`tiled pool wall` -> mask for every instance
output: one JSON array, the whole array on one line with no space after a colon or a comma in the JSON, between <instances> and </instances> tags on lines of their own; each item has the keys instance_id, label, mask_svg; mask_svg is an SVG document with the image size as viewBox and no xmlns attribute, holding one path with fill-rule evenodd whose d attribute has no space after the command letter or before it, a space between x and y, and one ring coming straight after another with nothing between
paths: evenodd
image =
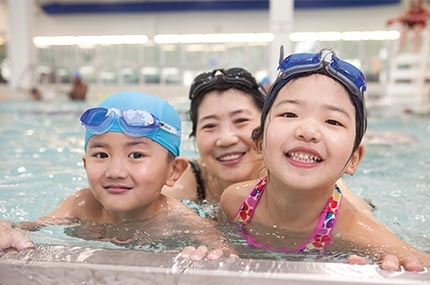
<instances>
[{"instance_id":1,"label":"tiled pool wall","mask_svg":"<svg viewBox=\"0 0 430 285\"><path fill-rule=\"evenodd\" d=\"M224 258L218 261L204 261L194 262L180 258L174 253L158 253L130 250L93 248L70 246L37 245L35 249L30 249L19 252L12 249L0 251L0 285L59 284L161 284L165 285L172 284L274 284L346 284L350 285L359 284L403 284L407 285L422 284L430 284L430 273L427 268L424 272L416 273L402 271L394 272L381 270L377 265L353 265L341 263L299 262L280 260L266 260L231 258Z\"/></svg>"}]
</instances>

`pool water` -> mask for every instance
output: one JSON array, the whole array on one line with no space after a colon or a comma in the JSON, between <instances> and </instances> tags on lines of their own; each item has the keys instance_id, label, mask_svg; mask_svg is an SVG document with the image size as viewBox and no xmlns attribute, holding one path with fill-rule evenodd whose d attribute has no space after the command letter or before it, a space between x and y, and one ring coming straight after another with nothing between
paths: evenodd
<instances>
[{"instance_id":1,"label":"pool water","mask_svg":"<svg viewBox=\"0 0 430 285\"><path fill-rule=\"evenodd\" d=\"M87 182L81 159L83 154L83 130L79 122L79 116L84 110L98 102L87 102L81 103L65 101L46 102L1 101L0 106L1 163L0 168L0 218L15 221L31 221L52 211L63 198L82 188L87 187ZM351 189L361 197L369 200L376 206L375 215L406 241L425 251L430 251L430 208L427 204L430 199L430 118L405 114L401 106L376 107L369 110L369 131L383 138L387 134L394 135L394 139L407 137L410 143L393 143L393 136L388 136L388 141L370 140L367 145L365 157L356 174L344 177ZM47 244L80 244L110 247L116 247L112 244L80 240L64 234L65 228L58 226L49 226L31 234L36 242ZM185 120L188 103L185 98L177 98L171 101L179 110L183 120L183 143L181 149L181 154L190 157L196 156L194 141L187 138L192 124ZM244 242L236 235L232 234L231 238L240 245Z\"/></svg>"}]
</instances>

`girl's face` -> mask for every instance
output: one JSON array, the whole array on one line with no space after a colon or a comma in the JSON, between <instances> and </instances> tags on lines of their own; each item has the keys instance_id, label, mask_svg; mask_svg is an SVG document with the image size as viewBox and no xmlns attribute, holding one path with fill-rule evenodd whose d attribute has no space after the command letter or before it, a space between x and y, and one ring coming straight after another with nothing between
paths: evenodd
<instances>
[{"instance_id":1,"label":"girl's face","mask_svg":"<svg viewBox=\"0 0 430 285\"><path fill-rule=\"evenodd\" d=\"M151 215L156 210L157 200L160 196L161 189L171 175L173 163L168 161L168 151L163 147L157 143L145 137L132 137L122 133L113 132L109 132L104 134L94 136L89 140L86 154L83 158L90 189L95 197L103 206L107 211L116 215L126 218L144 218Z\"/></svg>"},{"instance_id":2,"label":"girl's face","mask_svg":"<svg viewBox=\"0 0 430 285\"><path fill-rule=\"evenodd\" d=\"M223 91L212 91L206 94L199 107L198 112L196 135L196 141L199 153L203 163L211 174L229 183L233 183L256 178L263 167L261 156L255 149L251 136L252 130L258 126L261 112L255 105L251 97L242 91L235 89L230 89Z\"/></svg>"},{"instance_id":3,"label":"girl's face","mask_svg":"<svg viewBox=\"0 0 430 285\"><path fill-rule=\"evenodd\" d=\"M354 153L360 153L351 157L355 136L355 109L347 92L340 83L327 76L320 74L312 74L289 82L281 89L265 121L265 131L262 142L263 156L267 167L272 176L293 187L305 189L322 187L324 188L331 187L343 173L353 173L361 158L361 147Z\"/></svg>"}]
</instances>

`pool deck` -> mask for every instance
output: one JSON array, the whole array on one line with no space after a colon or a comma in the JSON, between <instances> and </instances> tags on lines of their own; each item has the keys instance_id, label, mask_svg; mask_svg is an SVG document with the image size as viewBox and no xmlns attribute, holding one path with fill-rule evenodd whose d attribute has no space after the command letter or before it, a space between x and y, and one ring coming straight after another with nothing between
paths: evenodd
<instances>
[{"instance_id":1,"label":"pool deck","mask_svg":"<svg viewBox=\"0 0 430 285\"><path fill-rule=\"evenodd\" d=\"M179 258L173 253L155 253L133 250L91 248L71 246L37 245L35 249L30 249L19 252L11 249L0 251L0 285L55 284L202 284L323 284L403 284L407 285L422 284L430 284L430 271L415 273L401 271L397 272L384 271L375 265L353 265L338 263L296 262L281 260L263 260L224 258L218 261L207 261L193 262Z\"/></svg>"}]
</instances>

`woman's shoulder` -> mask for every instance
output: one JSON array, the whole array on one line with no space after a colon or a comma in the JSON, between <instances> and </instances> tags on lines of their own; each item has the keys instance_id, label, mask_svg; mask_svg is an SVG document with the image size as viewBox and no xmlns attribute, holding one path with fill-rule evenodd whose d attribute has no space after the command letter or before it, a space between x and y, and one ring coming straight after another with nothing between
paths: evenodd
<instances>
[{"instance_id":1,"label":"woman's shoulder","mask_svg":"<svg viewBox=\"0 0 430 285\"><path fill-rule=\"evenodd\" d=\"M260 179L253 179L255 180L250 180L237 183L231 185L225 189L221 197L220 203L223 210L227 216L230 221L232 219L243 202L248 196L251 190L252 190L259 180Z\"/></svg>"},{"instance_id":2,"label":"woman's shoulder","mask_svg":"<svg viewBox=\"0 0 430 285\"><path fill-rule=\"evenodd\" d=\"M194 201L198 201L197 192L197 185L195 176L192 168L189 164L184 172L176 182L173 186L169 187L170 186L163 186L162 193L177 199L188 199Z\"/></svg>"}]
</instances>

